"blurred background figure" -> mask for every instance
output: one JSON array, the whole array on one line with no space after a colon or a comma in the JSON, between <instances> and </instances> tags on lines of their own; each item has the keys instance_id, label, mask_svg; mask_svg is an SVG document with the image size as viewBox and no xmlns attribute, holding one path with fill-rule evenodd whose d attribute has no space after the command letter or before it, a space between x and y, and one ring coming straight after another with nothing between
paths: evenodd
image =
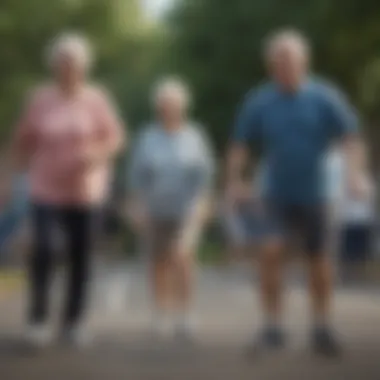
<instances>
[{"instance_id":1,"label":"blurred background figure","mask_svg":"<svg viewBox=\"0 0 380 380\"><path fill-rule=\"evenodd\" d=\"M191 302L193 293L194 271L198 241L207 217L214 167L211 150L200 127L187 118L190 104L190 94L185 85L177 79L165 79L154 89L153 101L156 120L143 130L136 143L133 155L130 174L132 195L131 217L136 230L147 243L152 263L151 277L155 311L154 316L154 327L159 334L174 332L183 337L190 337L194 323L191 314Z\"/></svg>"},{"instance_id":2,"label":"blurred background figure","mask_svg":"<svg viewBox=\"0 0 380 380\"><path fill-rule=\"evenodd\" d=\"M358 145L356 152L359 173L358 180L361 190L359 194L352 194L349 188L347 163L341 146L334 146L326 157L327 187L327 192L329 200L329 211L332 245L336 255L337 267L343 280L347 280L350 282L362 278L364 266L371 257L374 247L374 239L376 212L375 206L375 190L374 183L368 165L366 147L363 140Z\"/></svg>"},{"instance_id":3,"label":"blurred background figure","mask_svg":"<svg viewBox=\"0 0 380 380\"><path fill-rule=\"evenodd\" d=\"M28 192L28 181L26 175L20 174L13 179L11 186L11 197L5 194L0 215L0 262L6 263L11 259L8 254L10 244L13 238L25 221L28 214L29 195ZM8 189L4 191L8 193Z\"/></svg>"},{"instance_id":4,"label":"blurred background figure","mask_svg":"<svg viewBox=\"0 0 380 380\"><path fill-rule=\"evenodd\" d=\"M31 223L33 240L33 249L29 261L30 306L28 316L28 337L33 344L46 345L52 337L50 328L48 324L49 304L48 300L52 274L52 263L56 224L60 227L66 243L68 264L67 298L61 321L60 338L69 343L84 343L86 338L82 323L89 277L90 253L92 242L92 228L95 215L106 197L111 174L113 159L123 144L123 128L110 101L103 91L87 83L88 75L93 59L89 44L84 37L74 34L65 34L54 40L48 51L47 57L53 80L32 92L17 128L13 148L15 177L21 172L25 172L30 182Z\"/></svg>"},{"instance_id":5,"label":"blurred background figure","mask_svg":"<svg viewBox=\"0 0 380 380\"><path fill-rule=\"evenodd\" d=\"M228 159L228 182L227 195L233 207L242 197L242 176L248 160L248 143L260 143L267 166L267 187L262 201L265 205L267 237L264 242L260 255L261 294L266 321L263 329L249 347L249 352L253 353L262 348L277 348L285 345L285 337L281 324L282 307L281 309L282 277L285 248L295 240L307 256L314 320L311 336L312 345L316 352L323 355L334 356L340 354L340 346L335 338L330 325L331 273L330 259L325 252L325 238L326 223L322 168L323 158L332 143L338 141L342 144L347 165L348 184L350 193L358 195L363 191L360 186L357 135L357 120L351 108L338 92L327 84L312 78L309 73L309 44L299 32L289 30L274 34L267 42L265 49L265 58L272 81L249 94L239 112L231 150Z\"/></svg>"}]
</instances>

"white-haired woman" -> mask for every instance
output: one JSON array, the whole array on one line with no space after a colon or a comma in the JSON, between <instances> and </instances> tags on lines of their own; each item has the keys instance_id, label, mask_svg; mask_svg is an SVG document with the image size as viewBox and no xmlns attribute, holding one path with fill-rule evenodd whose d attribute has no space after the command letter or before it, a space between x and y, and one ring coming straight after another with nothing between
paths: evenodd
<instances>
[{"instance_id":1,"label":"white-haired woman","mask_svg":"<svg viewBox=\"0 0 380 380\"><path fill-rule=\"evenodd\" d=\"M48 61L52 76L51 82L36 89L32 92L17 128L13 149L16 168L27 172L30 182L31 214L34 245L29 264L30 307L28 318L29 325L28 336L36 344L47 344L51 337L51 331L47 324L48 312L48 294L51 281L54 231L56 224L61 228L67 244L68 266L68 280L67 299L62 318L62 338L71 343L80 343L83 337L81 325L86 297L86 287L88 280L91 243L91 233L94 215L106 196L113 159L123 144L123 128L110 101L103 91L87 82L89 72L92 62L92 57L89 45L84 37L74 34L65 34L55 40L49 50Z\"/></svg>"},{"instance_id":2,"label":"white-haired woman","mask_svg":"<svg viewBox=\"0 0 380 380\"><path fill-rule=\"evenodd\" d=\"M189 338L193 324L190 312L193 284L193 271L197 243L206 215L213 174L213 163L211 150L199 126L188 119L189 93L185 85L176 79L168 79L161 82L154 90L153 101L157 119L143 130L137 142L132 159L130 175L134 204L132 215L135 223L144 238L148 242L152 260L152 284L155 307L155 326L159 333L174 332Z\"/></svg>"}]
</instances>

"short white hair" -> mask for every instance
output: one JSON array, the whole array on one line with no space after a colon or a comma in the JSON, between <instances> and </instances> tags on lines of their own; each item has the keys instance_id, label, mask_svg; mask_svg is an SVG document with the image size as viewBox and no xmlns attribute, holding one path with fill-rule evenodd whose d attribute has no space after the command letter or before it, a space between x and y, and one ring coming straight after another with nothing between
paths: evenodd
<instances>
[{"instance_id":1,"label":"short white hair","mask_svg":"<svg viewBox=\"0 0 380 380\"><path fill-rule=\"evenodd\" d=\"M264 56L266 60L271 60L277 52L281 49L285 47L291 47L301 55L307 59L310 55L310 46L309 42L305 36L299 31L295 29L284 29L271 34L265 41L264 46Z\"/></svg>"},{"instance_id":2,"label":"short white hair","mask_svg":"<svg viewBox=\"0 0 380 380\"><path fill-rule=\"evenodd\" d=\"M189 108L191 104L191 98L190 91L187 85L179 78L172 77L168 77L160 80L155 86L152 93L152 103L156 108L163 98L175 98L181 103L181 107L185 109Z\"/></svg>"},{"instance_id":3,"label":"short white hair","mask_svg":"<svg viewBox=\"0 0 380 380\"><path fill-rule=\"evenodd\" d=\"M80 34L71 32L62 34L57 37L52 41L47 50L47 59L49 67L52 68L56 65L60 58L64 55L68 56L73 59L78 66L87 71L90 69L93 63L93 54L92 49L89 42L86 37Z\"/></svg>"}]
</instances>

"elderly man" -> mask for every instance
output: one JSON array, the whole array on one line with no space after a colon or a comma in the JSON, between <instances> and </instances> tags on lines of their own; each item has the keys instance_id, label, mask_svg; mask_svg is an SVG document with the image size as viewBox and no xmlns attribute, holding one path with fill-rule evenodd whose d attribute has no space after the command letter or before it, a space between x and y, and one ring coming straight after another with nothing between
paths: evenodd
<instances>
[{"instance_id":1,"label":"elderly man","mask_svg":"<svg viewBox=\"0 0 380 380\"><path fill-rule=\"evenodd\" d=\"M248 94L237 118L227 164L227 197L232 204L236 204L246 194L241 181L243 171L248 160L247 144L253 141L261 144L268 172L267 188L262 200L267 216L267 233L260 256L261 288L263 306L267 321L263 331L250 347L256 352L257 348L278 348L284 344L284 337L280 323L281 307L281 280L284 249L288 241L296 234L308 259L310 290L315 320L312 332L312 343L316 352L325 355L336 355L341 351L331 331L329 323L331 288L331 273L329 259L324 253L325 227L321 171L322 159L328 147L337 139L342 144L348 161L350 191L359 194L355 155L357 137L357 120L354 112L340 93L326 83L315 79L309 73L309 45L299 32L289 30L274 34L265 45L265 58L271 79L269 83Z\"/></svg>"}]
</instances>

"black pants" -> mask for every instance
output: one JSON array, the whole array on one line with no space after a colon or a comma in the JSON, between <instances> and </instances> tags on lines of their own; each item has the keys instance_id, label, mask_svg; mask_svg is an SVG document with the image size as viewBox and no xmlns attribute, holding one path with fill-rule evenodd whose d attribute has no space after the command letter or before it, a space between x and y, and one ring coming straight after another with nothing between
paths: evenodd
<instances>
[{"instance_id":1,"label":"black pants","mask_svg":"<svg viewBox=\"0 0 380 380\"><path fill-rule=\"evenodd\" d=\"M354 263L359 263L364 262L370 258L372 242L372 227L370 223L351 223L346 225L345 225L341 233L341 248L340 257L343 262Z\"/></svg>"},{"instance_id":2,"label":"black pants","mask_svg":"<svg viewBox=\"0 0 380 380\"><path fill-rule=\"evenodd\" d=\"M90 254L92 242L93 218L94 212L93 208L65 207L59 207L36 204L31 207L34 246L29 265L30 295L30 301L29 322L34 323L40 323L45 321L48 316L49 302L49 290L51 283L53 268L54 251L56 245L54 241L57 227L62 231L67 250L68 268L66 301L62 323L66 326L70 326L79 322L85 306L86 288L88 282L90 265Z\"/></svg>"}]
</instances>

